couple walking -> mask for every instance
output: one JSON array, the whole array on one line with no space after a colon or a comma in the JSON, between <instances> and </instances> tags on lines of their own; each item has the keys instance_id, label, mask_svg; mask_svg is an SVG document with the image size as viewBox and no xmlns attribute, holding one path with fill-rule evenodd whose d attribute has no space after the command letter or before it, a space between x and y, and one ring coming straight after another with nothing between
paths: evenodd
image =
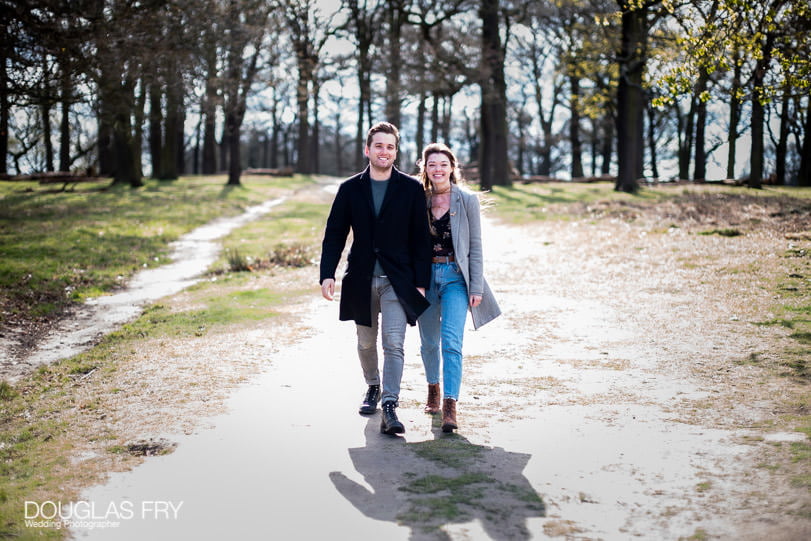
<instances>
[{"instance_id":1,"label":"couple walking","mask_svg":"<svg viewBox=\"0 0 811 541\"><path fill-rule=\"evenodd\" d=\"M437 414L442 408L442 430L447 433L457 429L456 406L461 386L463 332L469 309L476 329L498 316L500 310L484 278L480 222L480 204L476 195L460 186L460 171L455 155L447 146L433 142L423 150L418 180L394 168L399 145L399 131L393 124L377 123L368 131L364 152L369 161L368 168L340 184L327 221L322 246L320 277L322 296L328 300L334 300L336 269L351 229L353 238L342 283L339 319L356 322L358 355L368 389L360 408L361 414L373 414L381 401L381 433L401 434L406 430L396 416L404 359L404 342L407 325L419 324L421 351L428 387L425 413ZM384 359L382 377L379 370L377 345L378 329L381 336ZM440 356L443 387L440 401Z\"/></svg>"}]
</instances>

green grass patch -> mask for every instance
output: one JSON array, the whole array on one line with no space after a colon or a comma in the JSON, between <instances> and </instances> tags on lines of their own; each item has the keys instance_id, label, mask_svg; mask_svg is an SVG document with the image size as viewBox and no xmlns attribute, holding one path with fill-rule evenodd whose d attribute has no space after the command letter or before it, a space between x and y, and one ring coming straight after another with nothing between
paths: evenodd
<instances>
[{"instance_id":1,"label":"green grass patch","mask_svg":"<svg viewBox=\"0 0 811 541\"><path fill-rule=\"evenodd\" d=\"M110 454L149 456L170 451L161 441L121 442L109 428L103 428L93 421L106 415L105 405L108 395L138 391L110 385L111 378L120 370L126 370L146 340L165 339L195 340L198 336L232 331L238 326L267 320L278 315L278 306L303 293L293 281L285 280L285 268L266 271L283 279L269 280L260 273L221 273L199 282L182 293L182 304L172 297L145 308L137 319L106 336L97 346L74 357L42 367L16 384L0 381L0 495L0 538L29 539L62 539L66 532L46 529L28 530L24 524L24 500L71 501L79 496L73 492L86 475L82 465L72 462L77 442L96 441ZM312 242L312 231L322 229L327 209L322 212L305 213L309 224L287 234L284 239L291 244ZM248 198L240 193L251 191L251 187L227 191L222 198L239 197L226 205L233 210L285 193L268 184L267 189ZM251 225L251 230L257 237L276 235L278 225L272 219L261 219ZM218 181L210 190L214 201L223 190ZM121 197L141 197L140 192L122 191ZM238 239L248 229L232 231L231 238ZM214 216L205 211L206 219L201 214L194 220L207 221ZM154 191L160 193L173 187L161 184ZM293 196L288 204L298 209L298 203ZM164 211L155 204L155 219ZM282 215L289 211L283 203L278 209ZM189 179L200 184L204 179ZM192 193L190 198L202 204ZM192 228L191 220L183 228ZM69 197L82 194L66 193Z\"/></svg>"},{"instance_id":2,"label":"green grass patch","mask_svg":"<svg viewBox=\"0 0 811 541\"><path fill-rule=\"evenodd\" d=\"M720 229L714 229L698 232L699 235L717 235L725 237L735 237L743 235L740 230L732 228L722 228Z\"/></svg>"},{"instance_id":3,"label":"green grass patch","mask_svg":"<svg viewBox=\"0 0 811 541\"><path fill-rule=\"evenodd\" d=\"M323 232L330 205L326 203L316 203L301 201L291 201L273 209L264 217L243 227L224 238L222 242L224 249L221 256L212 268L233 271L248 271L271 266L287 266L298 267L313 263L318 259Z\"/></svg>"},{"instance_id":4,"label":"green grass patch","mask_svg":"<svg viewBox=\"0 0 811 541\"><path fill-rule=\"evenodd\" d=\"M210 329L250 321L259 321L279 314L273 308L288 298L285 294L264 289L253 289L230 291L223 291L213 288L208 293L198 298L198 302L203 303L204 308L182 311L175 311L162 304L155 304L147 307L138 319L111 333L106 339L115 341L162 337L178 337L201 336L207 333ZM239 287L238 279L232 279L228 288ZM245 280L242 285L249 285Z\"/></svg>"},{"instance_id":5,"label":"green grass patch","mask_svg":"<svg viewBox=\"0 0 811 541\"><path fill-rule=\"evenodd\" d=\"M582 206L592 203L608 201L627 201L634 202L659 200L667 195L656 191L642 190L636 194L614 191L612 183L556 183L514 184L508 187L496 186L484 196L485 207L493 207L500 218L512 223L526 223L537 220L554 219L571 220L571 210L575 205Z\"/></svg>"},{"instance_id":6,"label":"green grass patch","mask_svg":"<svg viewBox=\"0 0 811 541\"><path fill-rule=\"evenodd\" d=\"M706 492L710 490L713 484L709 481L703 481L705 482L701 482L696 485L696 490L700 493Z\"/></svg>"},{"instance_id":7,"label":"green grass patch","mask_svg":"<svg viewBox=\"0 0 811 541\"><path fill-rule=\"evenodd\" d=\"M463 438L454 434L444 438L419 442L414 443L411 448L419 457L437 463L442 466L460 469L469 466L479 458L485 451L485 447L474 445Z\"/></svg>"},{"instance_id":8,"label":"green grass patch","mask_svg":"<svg viewBox=\"0 0 811 541\"><path fill-rule=\"evenodd\" d=\"M451 434L441 438L408 444L408 448L427 463L430 472L422 475L404 474L404 481L399 490L408 494L408 509L397 517L400 523L425 532L434 532L450 522L465 522L477 518L484 523L503 523L520 526L530 517L545 516L545 505L529 483L500 480L492 464L499 464L499 472L513 478L501 450L473 444L457 434ZM507 455L506 460L513 459L518 474L525 464L520 455Z\"/></svg>"},{"instance_id":9,"label":"green grass patch","mask_svg":"<svg viewBox=\"0 0 811 541\"><path fill-rule=\"evenodd\" d=\"M711 538L707 531L702 528L697 528L691 536L687 537L680 537L679 540L682 541L705 541Z\"/></svg>"},{"instance_id":10,"label":"green grass patch","mask_svg":"<svg viewBox=\"0 0 811 541\"><path fill-rule=\"evenodd\" d=\"M34 188L35 183L0 183L0 321L48 317L58 313L71 303L115 289L137 270L167 263L170 250L168 244L185 233L217 217L238 215L247 208L278 196L292 189L313 182L309 177L282 178L266 177L244 177L242 187L228 187L224 176L182 178L172 182L147 180L144 188L80 186L72 192L45 191Z\"/></svg>"}]
</instances>

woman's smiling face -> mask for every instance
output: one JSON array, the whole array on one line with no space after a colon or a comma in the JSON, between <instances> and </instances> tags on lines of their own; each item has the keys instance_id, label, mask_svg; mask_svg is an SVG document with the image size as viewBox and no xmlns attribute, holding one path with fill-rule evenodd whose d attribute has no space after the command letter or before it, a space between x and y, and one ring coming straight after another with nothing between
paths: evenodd
<instances>
[{"instance_id":1,"label":"woman's smiling face","mask_svg":"<svg viewBox=\"0 0 811 541\"><path fill-rule=\"evenodd\" d=\"M453 168L450 159L443 153L431 153L427 158L425 165L425 172L435 188L443 188L450 182L450 178Z\"/></svg>"}]
</instances>

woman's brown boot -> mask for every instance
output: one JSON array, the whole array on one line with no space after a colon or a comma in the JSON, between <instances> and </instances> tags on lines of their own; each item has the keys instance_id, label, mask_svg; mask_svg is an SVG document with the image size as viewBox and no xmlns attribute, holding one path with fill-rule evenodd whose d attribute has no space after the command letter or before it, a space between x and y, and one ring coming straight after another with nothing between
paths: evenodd
<instances>
[{"instance_id":1,"label":"woman's brown boot","mask_svg":"<svg viewBox=\"0 0 811 541\"><path fill-rule=\"evenodd\" d=\"M435 384L428 384L428 396L424 412L432 415L438 413L440 410L440 387L439 382Z\"/></svg>"},{"instance_id":2,"label":"woman's brown boot","mask_svg":"<svg viewBox=\"0 0 811 541\"><path fill-rule=\"evenodd\" d=\"M456 400L449 398L444 398L443 405L442 431L447 433L457 429L456 412Z\"/></svg>"}]
</instances>

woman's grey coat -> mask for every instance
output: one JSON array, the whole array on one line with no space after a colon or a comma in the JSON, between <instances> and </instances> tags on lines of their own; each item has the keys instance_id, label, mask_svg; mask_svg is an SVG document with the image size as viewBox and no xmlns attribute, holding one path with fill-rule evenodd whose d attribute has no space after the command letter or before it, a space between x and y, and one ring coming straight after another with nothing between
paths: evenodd
<instances>
[{"instance_id":1,"label":"woman's grey coat","mask_svg":"<svg viewBox=\"0 0 811 541\"><path fill-rule=\"evenodd\" d=\"M450 201L450 224L455 258L467 285L469 295L482 295L482 301L480 305L470 309L474 326L477 329L500 315L501 311L492 292L483 275L483 253L481 237L481 224L480 203L477 195L456 185L452 185Z\"/></svg>"}]
</instances>

